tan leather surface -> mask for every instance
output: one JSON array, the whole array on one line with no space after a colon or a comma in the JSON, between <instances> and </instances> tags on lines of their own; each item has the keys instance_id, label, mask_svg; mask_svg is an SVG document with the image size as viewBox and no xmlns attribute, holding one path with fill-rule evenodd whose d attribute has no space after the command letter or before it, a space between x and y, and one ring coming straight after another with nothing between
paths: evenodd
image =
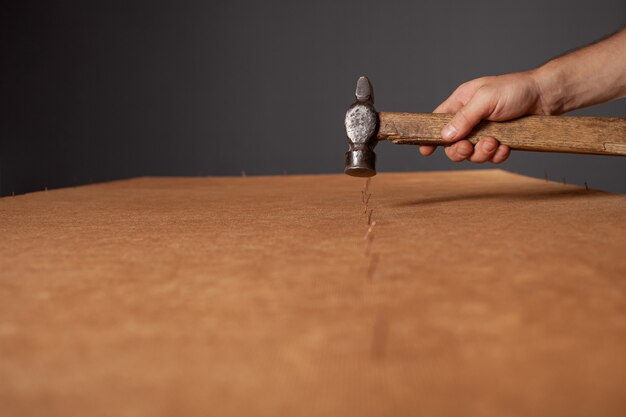
<instances>
[{"instance_id":1,"label":"tan leather surface","mask_svg":"<svg viewBox=\"0 0 626 417\"><path fill-rule=\"evenodd\" d=\"M369 234L361 193L365 181L340 175L227 178L142 178L0 199L0 414L4 416L330 416L501 416L505 415L588 416L626 415L626 196L582 189L492 170L436 173L382 174L371 180L369 205L376 223Z\"/></svg>"}]
</instances>

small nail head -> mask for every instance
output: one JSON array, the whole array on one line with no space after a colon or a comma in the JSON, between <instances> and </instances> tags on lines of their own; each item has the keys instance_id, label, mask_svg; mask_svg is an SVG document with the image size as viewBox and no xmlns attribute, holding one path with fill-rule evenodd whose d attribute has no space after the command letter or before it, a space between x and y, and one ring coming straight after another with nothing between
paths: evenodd
<instances>
[{"instance_id":1,"label":"small nail head","mask_svg":"<svg viewBox=\"0 0 626 417\"><path fill-rule=\"evenodd\" d=\"M370 82L368 78L362 75L358 80L355 94L358 101L364 102L370 100L372 95L372 87Z\"/></svg>"}]
</instances>

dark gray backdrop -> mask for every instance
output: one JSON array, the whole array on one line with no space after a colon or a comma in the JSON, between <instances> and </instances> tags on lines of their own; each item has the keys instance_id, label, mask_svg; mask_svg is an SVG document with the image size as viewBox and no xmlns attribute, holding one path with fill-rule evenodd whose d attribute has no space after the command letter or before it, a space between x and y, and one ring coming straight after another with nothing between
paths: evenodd
<instances>
[{"instance_id":1,"label":"dark gray backdrop","mask_svg":"<svg viewBox=\"0 0 626 417\"><path fill-rule=\"evenodd\" d=\"M378 108L393 111L430 111L459 84L474 77L529 69L561 53L604 36L626 23L625 0L565 1L370 1L156 1L3 2L0 11L2 21L0 195L142 175L212 175L324 173L342 172L345 147L342 117L352 99L357 76L367 74L374 82ZM580 184L586 181L591 187L626 192L626 159L618 157L581 156L516 152L502 168L516 172ZM378 149L380 171L490 168L494 166L449 162L440 151L429 159L419 156L416 148L383 143ZM577 112L581 114L626 116L626 101L622 100Z\"/></svg>"}]
</instances>

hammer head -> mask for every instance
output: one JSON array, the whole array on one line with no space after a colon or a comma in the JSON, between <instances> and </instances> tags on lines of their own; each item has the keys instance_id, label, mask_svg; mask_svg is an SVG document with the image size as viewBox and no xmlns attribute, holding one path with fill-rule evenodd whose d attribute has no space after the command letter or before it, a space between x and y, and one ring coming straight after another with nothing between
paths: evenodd
<instances>
[{"instance_id":1,"label":"hammer head","mask_svg":"<svg viewBox=\"0 0 626 417\"><path fill-rule=\"evenodd\" d=\"M357 83L356 94L356 100L349 108L345 116L345 124L349 147L345 155L345 166L344 173L352 176L361 177L370 177L376 175L375 162L376 156L373 150L377 142L376 138L376 134L378 127L378 115L373 105L374 99L372 86L367 77L361 76Z\"/></svg>"}]
</instances>

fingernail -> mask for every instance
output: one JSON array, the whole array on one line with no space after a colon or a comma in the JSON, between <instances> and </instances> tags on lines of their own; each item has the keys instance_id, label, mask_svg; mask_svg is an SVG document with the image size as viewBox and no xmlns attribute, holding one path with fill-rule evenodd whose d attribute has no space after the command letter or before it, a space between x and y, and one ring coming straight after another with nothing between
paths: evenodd
<instances>
[{"instance_id":1,"label":"fingernail","mask_svg":"<svg viewBox=\"0 0 626 417\"><path fill-rule=\"evenodd\" d=\"M453 125L449 124L448 125L444 127L441 133L443 139L447 140L451 140L452 139L456 136L457 132L456 128Z\"/></svg>"},{"instance_id":2,"label":"fingernail","mask_svg":"<svg viewBox=\"0 0 626 417\"><path fill-rule=\"evenodd\" d=\"M486 152L491 152L495 149L496 145L491 142L486 142L482 144L482 149Z\"/></svg>"}]
</instances>

